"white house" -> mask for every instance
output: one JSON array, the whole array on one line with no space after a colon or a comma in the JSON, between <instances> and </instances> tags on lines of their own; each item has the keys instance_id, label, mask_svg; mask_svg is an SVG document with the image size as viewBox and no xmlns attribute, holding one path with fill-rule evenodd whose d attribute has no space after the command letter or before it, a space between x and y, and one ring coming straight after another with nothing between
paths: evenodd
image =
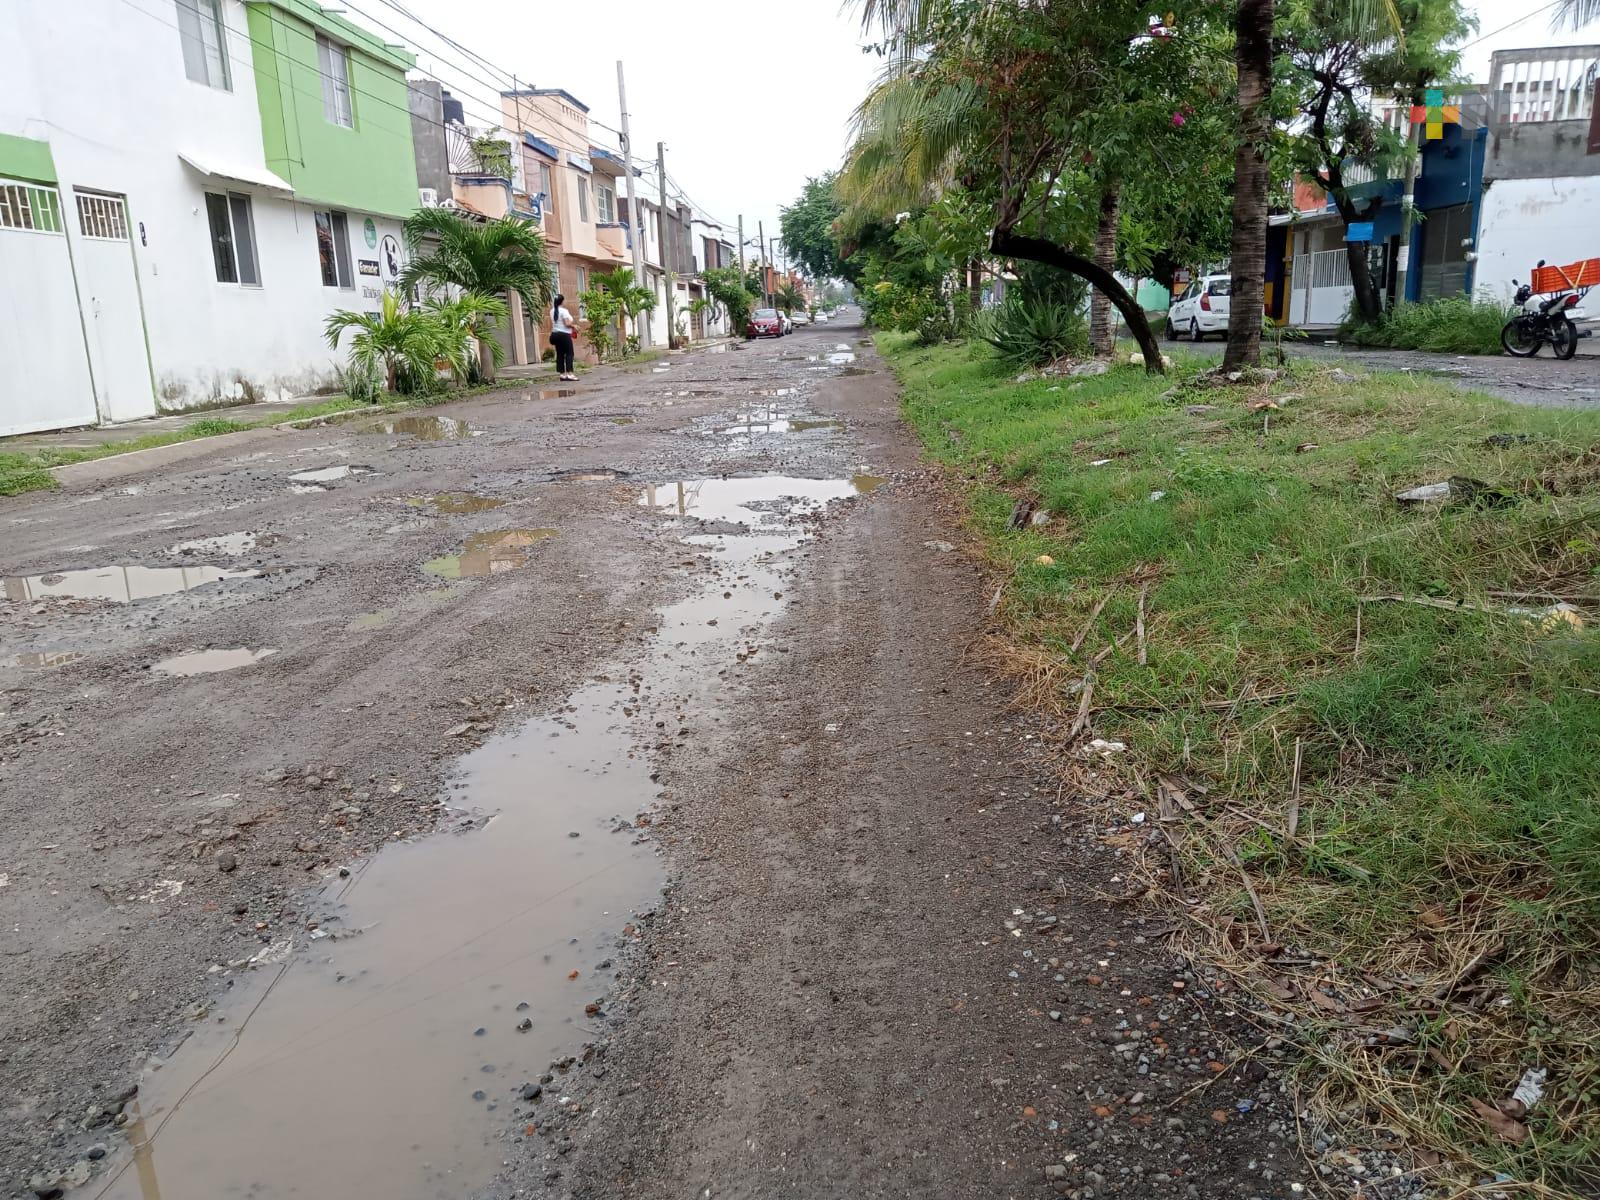
<instances>
[{"instance_id":1,"label":"white house","mask_svg":"<svg viewBox=\"0 0 1600 1200\"><path fill-rule=\"evenodd\" d=\"M323 340L324 321L336 309L374 309L401 266L400 221L416 207L418 194L404 75L413 58L307 0L170 0L163 4L100 0L12 0L0 53L0 435L294 395L336 382L341 359Z\"/></svg>"}]
</instances>

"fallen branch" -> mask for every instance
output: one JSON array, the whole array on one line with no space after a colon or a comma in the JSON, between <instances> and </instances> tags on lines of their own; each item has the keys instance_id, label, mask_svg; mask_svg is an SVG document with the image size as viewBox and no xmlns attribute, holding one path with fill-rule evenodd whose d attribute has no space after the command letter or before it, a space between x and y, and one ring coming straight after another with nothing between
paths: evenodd
<instances>
[{"instance_id":1,"label":"fallen branch","mask_svg":"<svg viewBox=\"0 0 1600 1200\"><path fill-rule=\"evenodd\" d=\"M1097 603L1092 610L1085 625L1074 639L1069 648L1069 653L1076 653L1093 628L1095 622L1106 605L1118 589L1114 585Z\"/></svg>"},{"instance_id":2,"label":"fallen branch","mask_svg":"<svg viewBox=\"0 0 1600 1200\"><path fill-rule=\"evenodd\" d=\"M1138 643L1137 660L1140 666L1147 666L1147 653L1145 619L1147 598L1150 584L1146 583L1140 589L1135 628Z\"/></svg>"}]
</instances>

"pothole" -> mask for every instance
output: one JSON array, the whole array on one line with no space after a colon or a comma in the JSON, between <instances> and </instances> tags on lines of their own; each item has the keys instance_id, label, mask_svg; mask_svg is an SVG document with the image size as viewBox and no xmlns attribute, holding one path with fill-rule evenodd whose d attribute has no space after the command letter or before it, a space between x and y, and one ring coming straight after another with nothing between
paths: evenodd
<instances>
[{"instance_id":1,"label":"pothole","mask_svg":"<svg viewBox=\"0 0 1600 1200\"><path fill-rule=\"evenodd\" d=\"M9 660L10 665L19 669L32 671L51 670L84 660L89 656L83 652L69 651L32 651L13 654Z\"/></svg>"},{"instance_id":2,"label":"pothole","mask_svg":"<svg viewBox=\"0 0 1600 1200\"><path fill-rule=\"evenodd\" d=\"M263 573L255 569L228 569L207 564L155 568L129 564L117 565L0 579L0 590L10 599L24 601L54 597L124 603L187 591L223 580L258 577Z\"/></svg>"},{"instance_id":3,"label":"pothole","mask_svg":"<svg viewBox=\"0 0 1600 1200\"><path fill-rule=\"evenodd\" d=\"M165 674L184 677L228 671L252 665L278 652L275 648L252 649L241 647L230 649L211 649L188 652L170 657L154 664L153 669Z\"/></svg>"},{"instance_id":4,"label":"pothole","mask_svg":"<svg viewBox=\"0 0 1600 1200\"><path fill-rule=\"evenodd\" d=\"M823 509L829 503L871 490L871 485L862 490L852 479L815 479L780 476L693 479L646 486L637 500L641 505L661 513L692 517L709 522L722 522L758 527L774 524Z\"/></svg>"},{"instance_id":5,"label":"pothole","mask_svg":"<svg viewBox=\"0 0 1600 1200\"><path fill-rule=\"evenodd\" d=\"M268 533L264 534L251 531L243 531L234 533L195 539L178 543L169 548L168 553L183 556L239 556L259 547L270 547L281 540L281 535Z\"/></svg>"},{"instance_id":6,"label":"pothole","mask_svg":"<svg viewBox=\"0 0 1600 1200\"><path fill-rule=\"evenodd\" d=\"M476 513L503 507L508 502L501 499L468 493L442 493L429 496L406 497L405 502L410 507L430 507L443 514L456 515Z\"/></svg>"},{"instance_id":7,"label":"pothole","mask_svg":"<svg viewBox=\"0 0 1600 1200\"><path fill-rule=\"evenodd\" d=\"M854 352L846 348L826 355L826 360L829 365L838 366L845 366L856 362L856 356Z\"/></svg>"},{"instance_id":8,"label":"pothole","mask_svg":"<svg viewBox=\"0 0 1600 1200\"><path fill-rule=\"evenodd\" d=\"M461 552L427 561L420 566L424 572L446 579L472 578L494 575L517 569L527 564L530 550L534 545L558 534L555 528L521 528L483 532L469 536Z\"/></svg>"},{"instance_id":9,"label":"pothole","mask_svg":"<svg viewBox=\"0 0 1600 1200\"><path fill-rule=\"evenodd\" d=\"M545 482L607 482L627 478L628 472L618 469L598 467L579 467L548 473L540 478Z\"/></svg>"},{"instance_id":10,"label":"pothole","mask_svg":"<svg viewBox=\"0 0 1600 1200\"><path fill-rule=\"evenodd\" d=\"M578 394L577 389L547 389L538 391L538 399L542 401L574 397Z\"/></svg>"},{"instance_id":11,"label":"pothole","mask_svg":"<svg viewBox=\"0 0 1600 1200\"><path fill-rule=\"evenodd\" d=\"M434 415L413 415L378 421L361 432L394 436L407 436L423 441L442 441L455 440L472 436L474 431L465 420L453 417Z\"/></svg>"},{"instance_id":12,"label":"pothole","mask_svg":"<svg viewBox=\"0 0 1600 1200\"><path fill-rule=\"evenodd\" d=\"M289 478L292 482L304 484L321 484L338 481L343 479L376 473L372 467L352 464L338 464L330 466L291 474Z\"/></svg>"}]
</instances>

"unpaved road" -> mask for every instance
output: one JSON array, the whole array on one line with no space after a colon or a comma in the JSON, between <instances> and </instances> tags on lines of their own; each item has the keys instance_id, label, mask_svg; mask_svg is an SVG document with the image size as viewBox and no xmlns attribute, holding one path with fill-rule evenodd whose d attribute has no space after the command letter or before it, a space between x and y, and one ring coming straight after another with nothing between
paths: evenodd
<instances>
[{"instance_id":1,"label":"unpaved road","mask_svg":"<svg viewBox=\"0 0 1600 1200\"><path fill-rule=\"evenodd\" d=\"M1165 948L1170 921L1127 900L1116 830L1060 785L1053 754L965 653L982 631L987 585L963 541L948 482L924 469L897 418L894 383L855 329L833 325L769 343L591 376L565 393L501 392L384 427L371 420L229 440L175 463L109 462L60 493L4 503L0 552L0 997L0 1184L6 1193L209 1200L221 1196L383 1195L388 1200L474 1196L1289 1196L1316 1182L1296 1150L1294 1109L1224 985L1188 969Z\"/></svg>"}]
</instances>

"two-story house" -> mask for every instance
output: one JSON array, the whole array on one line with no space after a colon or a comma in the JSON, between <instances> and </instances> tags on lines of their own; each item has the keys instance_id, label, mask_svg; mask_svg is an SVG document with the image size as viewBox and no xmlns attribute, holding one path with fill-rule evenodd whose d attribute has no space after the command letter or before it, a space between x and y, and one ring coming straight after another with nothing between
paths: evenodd
<instances>
[{"instance_id":1,"label":"two-story house","mask_svg":"<svg viewBox=\"0 0 1600 1200\"><path fill-rule=\"evenodd\" d=\"M160 8L109 0L14 0L0 52L0 398L0 434L140 418L154 413L299 394L336 381L341 358L323 339L324 320L337 309L374 309L403 264L400 221L416 208L418 195L405 76L414 58L307 0L177 0ZM72 70L61 69L63 47L71 47Z\"/></svg>"}]
</instances>

